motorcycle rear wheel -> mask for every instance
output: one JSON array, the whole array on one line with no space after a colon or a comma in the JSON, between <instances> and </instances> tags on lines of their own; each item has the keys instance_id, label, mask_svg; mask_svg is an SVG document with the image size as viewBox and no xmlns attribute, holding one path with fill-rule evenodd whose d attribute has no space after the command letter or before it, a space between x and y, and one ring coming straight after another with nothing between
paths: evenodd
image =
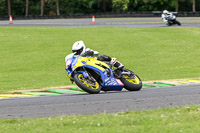
<instances>
[{"instance_id":1,"label":"motorcycle rear wheel","mask_svg":"<svg viewBox=\"0 0 200 133\"><path fill-rule=\"evenodd\" d=\"M80 73L76 73L74 76L74 80L78 87L79 87L83 90L91 94L96 94L100 92L101 88L101 87L98 82L95 82L90 80L86 78Z\"/></svg>"},{"instance_id":2,"label":"motorcycle rear wheel","mask_svg":"<svg viewBox=\"0 0 200 133\"><path fill-rule=\"evenodd\" d=\"M134 78L133 76L123 75L124 76L120 79L124 85L124 88L130 91L137 91L141 90L142 86L142 82L140 78L138 77L140 76L134 75ZM128 71L132 72L129 70L128 70Z\"/></svg>"}]
</instances>

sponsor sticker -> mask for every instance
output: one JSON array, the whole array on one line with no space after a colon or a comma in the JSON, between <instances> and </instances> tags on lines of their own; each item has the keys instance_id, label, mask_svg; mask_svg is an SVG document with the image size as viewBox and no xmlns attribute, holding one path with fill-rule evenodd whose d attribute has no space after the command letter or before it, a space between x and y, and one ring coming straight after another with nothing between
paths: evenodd
<instances>
[{"instance_id":1,"label":"sponsor sticker","mask_svg":"<svg viewBox=\"0 0 200 133\"><path fill-rule=\"evenodd\" d=\"M108 78L104 81L106 81L105 85L118 85L118 84L114 78Z\"/></svg>"},{"instance_id":2,"label":"sponsor sticker","mask_svg":"<svg viewBox=\"0 0 200 133\"><path fill-rule=\"evenodd\" d=\"M116 80L119 85L124 85L121 81L120 79L116 79Z\"/></svg>"},{"instance_id":3,"label":"sponsor sticker","mask_svg":"<svg viewBox=\"0 0 200 133\"><path fill-rule=\"evenodd\" d=\"M71 60L67 60L66 63L66 68L67 70L72 61Z\"/></svg>"}]
</instances>

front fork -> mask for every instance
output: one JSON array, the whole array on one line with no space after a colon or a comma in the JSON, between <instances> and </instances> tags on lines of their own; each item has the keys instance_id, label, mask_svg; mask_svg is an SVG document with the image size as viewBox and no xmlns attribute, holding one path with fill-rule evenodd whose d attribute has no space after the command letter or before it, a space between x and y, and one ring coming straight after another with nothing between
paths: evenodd
<instances>
[{"instance_id":1,"label":"front fork","mask_svg":"<svg viewBox=\"0 0 200 133\"><path fill-rule=\"evenodd\" d=\"M91 81L97 82L96 81L90 73L89 74L85 68L84 66L83 69L85 71L78 71L83 74L83 77L90 80Z\"/></svg>"},{"instance_id":2,"label":"front fork","mask_svg":"<svg viewBox=\"0 0 200 133\"><path fill-rule=\"evenodd\" d=\"M116 69L114 70L113 71L115 78L122 78L123 76L124 75L130 77L134 78L133 77L135 78L136 74L130 71L124 71L123 69L121 70Z\"/></svg>"}]
</instances>

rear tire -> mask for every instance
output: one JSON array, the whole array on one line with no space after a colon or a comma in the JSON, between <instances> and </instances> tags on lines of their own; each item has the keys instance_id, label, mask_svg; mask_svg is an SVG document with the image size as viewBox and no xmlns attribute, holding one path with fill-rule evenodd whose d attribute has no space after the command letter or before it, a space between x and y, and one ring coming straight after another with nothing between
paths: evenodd
<instances>
[{"instance_id":1,"label":"rear tire","mask_svg":"<svg viewBox=\"0 0 200 133\"><path fill-rule=\"evenodd\" d=\"M79 87L83 90L91 94L96 94L100 92L101 91L101 87L98 82L91 81L87 79L84 77L83 76L81 73L76 73L74 76L74 80L78 87Z\"/></svg>"}]
</instances>

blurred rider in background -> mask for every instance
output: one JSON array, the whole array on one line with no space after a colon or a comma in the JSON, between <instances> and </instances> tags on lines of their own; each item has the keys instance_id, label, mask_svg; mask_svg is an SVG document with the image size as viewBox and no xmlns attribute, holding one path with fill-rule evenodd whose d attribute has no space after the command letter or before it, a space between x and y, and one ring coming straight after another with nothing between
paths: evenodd
<instances>
[{"instance_id":1,"label":"blurred rider in background","mask_svg":"<svg viewBox=\"0 0 200 133\"><path fill-rule=\"evenodd\" d=\"M168 18L173 17L173 14L168 12L167 10L164 10L161 16L163 21L164 21L166 25L170 24L168 22Z\"/></svg>"},{"instance_id":2,"label":"blurred rider in background","mask_svg":"<svg viewBox=\"0 0 200 133\"><path fill-rule=\"evenodd\" d=\"M110 65L111 66L113 66L120 69L124 68L124 65L118 61L114 58L112 58L106 55L99 55L99 52L97 51L95 51L89 48L86 48L86 47L83 41L81 40L82 41L78 41L74 43L72 47L72 52L74 52L69 55L73 56L77 56L77 55L85 57L88 56L95 56L98 58L96 59L104 62ZM65 61L66 63L66 59L65 57Z\"/></svg>"}]
</instances>

